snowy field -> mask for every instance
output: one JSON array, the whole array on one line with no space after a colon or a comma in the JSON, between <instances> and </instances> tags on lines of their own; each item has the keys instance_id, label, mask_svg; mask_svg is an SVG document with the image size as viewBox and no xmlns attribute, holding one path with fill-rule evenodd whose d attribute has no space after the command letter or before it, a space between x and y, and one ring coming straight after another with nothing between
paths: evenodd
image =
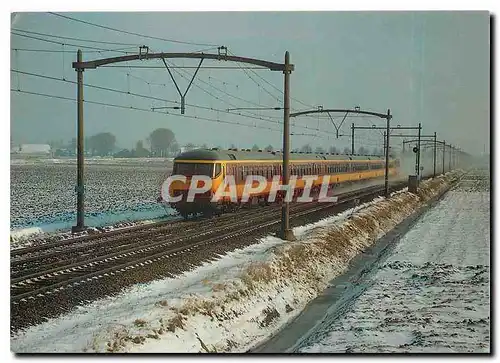
<instances>
[{"instance_id":1,"label":"snowy field","mask_svg":"<svg viewBox=\"0 0 500 363\"><path fill-rule=\"evenodd\" d=\"M477 172L467 176L415 225L399 242L393 253L370 278L369 287L340 319L327 319L306 339L294 351L306 353L358 352L362 353L383 352L490 352L490 196L488 174Z\"/></svg>"},{"instance_id":2,"label":"snowy field","mask_svg":"<svg viewBox=\"0 0 500 363\"><path fill-rule=\"evenodd\" d=\"M147 219L152 219L164 216L166 212L164 208L156 202L163 180L171 170L172 162L167 160L109 159L94 159L86 161L85 167L86 189L85 203L86 211L86 224L93 227L113 224L121 221ZM76 194L75 190L76 180L76 166L73 160L41 159L43 160L11 160L11 230L16 230L37 227L47 233L60 229L69 229L75 222Z\"/></svg>"}]
</instances>

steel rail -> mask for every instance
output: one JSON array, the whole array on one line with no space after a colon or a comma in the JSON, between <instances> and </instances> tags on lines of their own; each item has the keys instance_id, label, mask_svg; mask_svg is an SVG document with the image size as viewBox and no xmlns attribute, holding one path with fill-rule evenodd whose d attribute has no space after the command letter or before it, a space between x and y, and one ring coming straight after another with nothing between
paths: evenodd
<instances>
[{"instance_id":1,"label":"steel rail","mask_svg":"<svg viewBox=\"0 0 500 363\"><path fill-rule=\"evenodd\" d=\"M150 232L154 233L171 228L173 229L183 227L187 224L193 224L206 222L210 222L210 220L201 218L185 221L180 219L178 220L173 220L161 221L153 223L134 226L117 229L111 231L71 238L66 239L59 241L44 243L37 246L27 247L11 250L11 262L15 262L20 256L35 252L44 251L68 245L90 241L89 245L81 245L82 247L96 245L104 243L115 242L128 238L130 234L140 232L142 236L146 236L150 234ZM117 240L113 239L109 240L110 237L117 237Z\"/></svg>"},{"instance_id":2,"label":"steel rail","mask_svg":"<svg viewBox=\"0 0 500 363\"><path fill-rule=\"evenodd\" d=\"M251 223L264 218L269 215L275 213L275 210L268 210L263 216L262 211L256 211L257 218L236 221L232 221L204 232L198 232L177 237L165 242L164 238L170 235L156 235L152 243L147 243L140 246L136 246L103 255L98 255L94 258L63 265L29 274L25 274L11 279L11 284L18 284L23 281L40 278L46 275L53 274L57 275L71 273L76 269L94 264L101 264L109 262L108 260L115 260L151 250L164 247L188 240L202 237L232 228ZM134 241L131 243L144 236L134 236ZM196 226L195 231L199 231L200 226ZM155 231L150 234L154 235ZM66 251L61 252L66 254Z\"/></svg>"},{"instance_id":3,"label":"steel rail","mask_svg":"<svg viewBox=\"0 0 500 363\"><path fill-rule=\"evenodd\" d=\"M207 240L195 242L172 249L147 256L117 265L112 266L62 281L53 284L12 296L11 301L14 303L34 297L51 290L56 292L59 288L64 289L64 286L89 281L100 278L109 274L114 275L114 272L123 272L129 269L146 265L179 253L189 252L193 248L214 243L228 238L246 234L253 231L279 223L281 219L276 217L269 221L255 225L255 220L249 220L244 224L253 224L237 231L232 231L220 236L216 236ZM320 205L312 207L308 204L304 210L293 213L293 218L308 214L315 213L319 211L340 205L352 200L381 192L385 189L379 186L375 186L346 193L350 197L346 197L335 203L320 203ZM212 234L221 230L204 232L202 237L207 234ZM243 225L239 221L231 227ZM91 266L92 260L85 264ZM225 226L224 230L229 228L229 226ZM122 256L126 251L121 251ZM197 238L194 235L191 239ZM28 281L25 277L23 281ZM23 280L18 278L18 282ZM265 216L259 219L265 219ZM104 258L101 255L100 259ZM17 283L13 281L11 283Z\"/></svg>"},{"instance_id":4,"label":"steel rail","mask_svg":"<svg viewBox=\"0 0 500 363\"><path fill-rule=\"evenodd\" d=\"M66 266L68 260L74 261L83 258L92 252L98 256L102 255L115 248L119 248L122 250L131 245L135 245L136 248L146 247L153 242L172 236L172 235L181 228L183 233L204 227L208 228L213 227L219 228L230 220L231 214L225 217L214 219L204 219L187 225L182 223L175 224L172 226L163 227L156 229L141 231L141 233L134 235L127 234L123 235L119 235L117 239L106 239L105 236L92 243L74 246L70 246L62 250L52 250L47 253L39 254L25 258L15 260L11 265L11 278L15 278L23 276L39 271L36 267L28 270L26 265L34 261L36 266L49 263L53 266ZM262 215L262 210L254 209L238 216L247 218L256 215ZM86 255L73 258L67 254L81 251ZM44 260L60 256L67 257L54 262L47 262ZM267 209L272 212L280 207L272 205ZM21 268L22 272L12 272L14 267ZM150 237L150 240L145 239Z\"/></svg>"}]
</instances>

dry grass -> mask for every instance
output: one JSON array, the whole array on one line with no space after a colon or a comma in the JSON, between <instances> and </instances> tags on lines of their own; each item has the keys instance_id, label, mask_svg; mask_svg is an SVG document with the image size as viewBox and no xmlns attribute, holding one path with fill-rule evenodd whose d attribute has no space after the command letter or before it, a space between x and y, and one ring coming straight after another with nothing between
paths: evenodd
<instances>
[{"instance_id":1,"label":"dry grass","mask_svg":"<svg viewBox=\"0 0 500 363\"><path fill-rule=\"evenodd\" d=\"M223 283L214 283L216 284L212 284L212 291L215 292L225 291L227 289L227 285Z\"/></svg>"},{"instance_id":2,"label":"dry grass","mask_svg":"<svg viewBox=\"0 0 500 363\"><path fill-rule=\"evenodd\" d=\"M137 319L134 321L134 325L137 327L143 327L148 323L145 320L141 319Z\"/></svg>"},{"instance_id":3,"label":"dry grass","mask_svg":"<svg viewBox=\"0 0 500 363\"><path fill-rule=\"evenodd\" d=\"M248 266L246 270L241 277L241 279L248 288L249 290L253 290L256 284L264 283L264 284L268 283L274 279L275 275L269 263L263 262L254 262Z\"/></svg>"},{"instance_id":4,"label":"dry grass","mask_svg":"<svg viewBox=\"0 0 500 363\"><path fill-rule=\"evenodd\" d=\"M126 345L127 341L131 340L128 329L123 325L118 325L118 327L114 327L114 331L115 330L112 334L111 340L106 343L106 351L113 353L117 352ZM96 341L94 338L93 349L96 352L100 351L96 343Z\"/></svg>"},{"instance_id":5,"label":"dry grass","mask_svg":"<svg viewBox=\"0 0 500 363\"><path fill-rule=\"evenodd\" d=\"M280 313L273 307L268 307L261 312L265 315L264 316L263 320L259 324L261 328L266 327L268 327L272 322L280 317Z\"/></svg>"},{"instance_id":6,"label":"dry grass","mask_svg":"<svg viewBox=\"0 0 500 363\"><path fill-rule=\"evenodd\" d=\"M177 328L184 329L184 321L185 317L183 315L179 314L177 314L167 322L165 329L170 332L174 333Z\"/></svg>"}]
</instances>

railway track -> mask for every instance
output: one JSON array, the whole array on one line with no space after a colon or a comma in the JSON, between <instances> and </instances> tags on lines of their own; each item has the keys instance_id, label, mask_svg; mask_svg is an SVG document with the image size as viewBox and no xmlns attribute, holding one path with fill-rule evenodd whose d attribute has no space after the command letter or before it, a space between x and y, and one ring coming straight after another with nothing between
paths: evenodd
<instances>
[{"instance_id":1,"label":"railway track","mask_svg":"<svg viewBox=\"0 0 500 363\"><path fill-rule=\"evenodd\" d=\"M142 229L111 235L103 234L81 243L79 238L70 243L65 242L62 246L57 243L37 246L35 252L30 248L11 252L11 279L16 279L22 276L35 274L42 268L70 265L82 261L88 260L89 256L112 255L117 251L123 251L136 247L162 241L177 235L195 232L201 228L214 228L223 225L228 222L230 216L210 220L188 221L156 225L149 229ZM247 213L242 213L242 217L250 217L263 212L254 210ZM273 206L272 212L279 207Z\"/></svg>"},{"instance_id":2,"label":"railway track","mask_svg":"<svg viewBox=\"0 0 500 363\"><path fill-rule=\"evenodd\" d=\"M165 221L118 230L59 241L51 242L36 246L11 250L11 279L35 273L42 267L49 265L58 266L66 265L69 259L74 263L88 258L88 256L105 254L124 249L128 246L138 246L153 240L159 240L181 233L186 233L201 228L211 228L227 222L228 218L233 220L234 214L226 214L216 219L191 221L179 221L169 222ZM238 212L237 217L242 219L280 209L278 204L255 210L246 210Z\"/></svg>"},{"instance_id":3,"label":"railway track","mask_svg":"<svg viewBox=\"0 0 500 363\"><path fill-rule=\"evenodd\" d=\"M217 219L195 223L186 222L189 228L180 228L169 226L163 226L150 231L140 229L136 236L128 234L118 234L117 239L121 241L112 245L115 251L110 253L109 249L105 248L100 250L90 260L88 254L75 260L71 258L62 258L55 263L50 264L38 263L29 269L18 268L24 263L22 258L16 259L14 265L18 267L11 276L11 300L12 304L18 304L63 290L68 287L76 286L90 282L106 276L112 276L129 270L146 266L155 262L179 256L194 249L201 249L205 246L240 236L244 236L280 223L280 215L276 212L279 206L263 211L259 210L246 214L244 219L239 216L237 222L232 218L228 218L222 221ZM297 204L291 206L291 217L295 218L335 207L340 207L351 201L375 196L383 191L383 187L377 186L340 194L338 203L319 203ZM62 256L67 255L69 251L82 251L80 246L69 247L61 251L54 251L55 246L51 246L37 258L47 261L47 256L53 257L58 255ZM92 242L91 246L100 245L109 241L106 235L103 240ZM23 260L37 261L36 256L30 256ZM405 183L393 184L392 189L396 189ZM139 239L141 244L134 245ZM131 242L121 240L129 238ZM27 254L34 252L28 249Z\"/></svg>"}]
</instances>

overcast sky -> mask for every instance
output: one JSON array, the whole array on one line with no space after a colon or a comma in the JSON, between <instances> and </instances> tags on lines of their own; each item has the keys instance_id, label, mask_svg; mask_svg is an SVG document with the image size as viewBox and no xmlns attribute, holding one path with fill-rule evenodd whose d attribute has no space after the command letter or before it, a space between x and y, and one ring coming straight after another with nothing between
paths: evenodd
<instances>
[{"instance_id":1,"label":"overcast sky","mask_svg":"<svg viewBox=\"0 0 500 363\"><path fill-rule=\"evenodd\" d=\"M328 12L240 13L64 13L71 17L132 32L195 43L227 46L232 54L282 63L285 51L289 50L295 69L291 76L292 110L303 110L321 105L325 108L360 108L385 113L390 107L394 125L415 125L422 122L424 134L438 133L438 137L476 154L489 149L490 67L489 13L485 12ZM253 145L281 147L282 137L280 133L283 111L269 110L239 110L249 117L226 113L227 108L282 106L283 73L266 70L206 69L199 71L186 97L186 116L205 118L211 121L178 116L179 110L167 110L171 115L125 109L86 103L84 112L86 136L105 131L115 133L119 147L132 148L137 140L144 139L157 127L166 127L173 130L180 144L192 143L226 147L233 143L240 147L249 147ZM135 52L138 45L148 45L152 51L177 52L197 51L211 46L181 44L124 34L80 23L45 13L21 13L12 17L12 28L67 37L131 44L127 45L101 44L22 33L67 45L53 44L12 34L11 53L11 69L75 81L76 75L70 64L76 57L76 47L66 43L111 49L131 47L125 51ZM14 143L43 143L53 139L68 140L76 134L76 103L69 101L11 92L11 130ZM118 68L101 68L84 71L84 83L178 102L180 97L161 60L115 64ZM328 118L300 117L293 120L292 148L305 145L328 147L332 145L342 148L351 144L348 137L334 138L335 128ZM11 72L11 89L76 98L76 85ZM146 109L175 105L170 103L85 87L85 100ZM360 132L357 146L380 147L383 139L378 131ZM361 126L384 123L380 119L347 117L340 133L349 134L351 122ZM184 91L194 70L190 68L172 69L180 90ZM84 60L121 55L116 52L97 53L84 48ZM204 61L204 66L238 66L231 62ZM197 60L174 60L176 66L196 66ZM127 68L126 65L158 67L145 69ZM26 50L58 50L54 53L32 52ZM344 114L332 114L337 125Z\"/></svg>"}]
</instances>

